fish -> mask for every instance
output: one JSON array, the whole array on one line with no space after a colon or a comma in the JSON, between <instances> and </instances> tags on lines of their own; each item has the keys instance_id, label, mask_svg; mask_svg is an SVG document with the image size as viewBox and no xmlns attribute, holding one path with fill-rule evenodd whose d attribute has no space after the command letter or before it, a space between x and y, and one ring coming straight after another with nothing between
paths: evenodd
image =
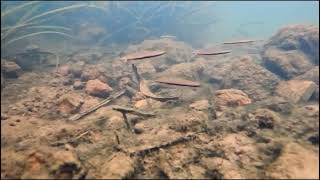
<instances>
[{"instance_id":1,"label":"fish","mask_svg":"<svg viewBox=\"0 0 320 180\"><path fill-rule=\"evenodd\" d=\"M200 55L218 55L231 53L231 51L221 51L207 50L199 50L195 52L195 54Z\"/></svg>"},{"instance_id":2,"label":"fish","mask_svg":"<svg viewBox=\"0 0 320 180\"><path fill-rule=\"evenodd\" d=\"M148 86L148 82L150 81L145 80L141 80L140 83L140 92L147 97L157 100L161 101L174 100L178 99L179 98L175 96L173 97L166 97L158 96L151 92Z\"/></svg>"},{"instance_id":3,"label":"fish","mask_svg":"<svg viewBox=\"0 0 320 180\"><path fill-rule=\"evenodd\" d=\"M195 87L199 87L201 85L197 82L196 82L184 79L176 78L159 78L153 81L156 81L154 82L160 83L172 85L183 86Z\"/></svg>"},{"instance_id":4,"label":"fish","mask_svg":"<svg viewBox=\"0 0 320 180\"><path fill-rule=\"evenodd\" d=\"M248 43L255 42L259 40L240 40L238 41L232 41L222 43L224 44L235 44Z\"/></svg>"},{"instance_id":5,"label":"fish","mask_svg":"<svg viewBox=\"0 0 320 180\"><path fill-rule=\"evenodd\" d=\"M159 37L161 38L174 39L176 39L176 36L170 35L163 35Z\"/></svg>"},{"instance_id":6,"label":"fish","mask_svg":"<svg viewBox=\"0 0 320 180\"><path fill-rule=\"evenodd\" d=\"M138 60L148 58L164 55L162 54L165 54L165 51L157 50L142 50L144 51L140 51L133 53L128 54L122 57L121 56L121 60L126 60L124 61L133 60Z\"/></svg>"}]
</instances>

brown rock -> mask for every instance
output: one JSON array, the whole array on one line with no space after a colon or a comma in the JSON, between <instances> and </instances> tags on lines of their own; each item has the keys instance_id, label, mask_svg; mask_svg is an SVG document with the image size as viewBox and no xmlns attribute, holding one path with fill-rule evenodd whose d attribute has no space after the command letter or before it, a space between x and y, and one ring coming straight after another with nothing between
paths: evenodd
<instances>
[{"instance_id":1,"label":"brown rock","mask_svg":"<svg viewBox=\"0 0 320 180\"><path fill-rule=\"evenodd\" d=\"M220 173L217 175L223 176L219 178L228 179L244 179L244 177L242 176L240 171L238 167L233 163L225 159L217 157L211 158L204 157L206 158L202 158L200 163L204 166L207 167L208 170L213 171L217 171Z\"/></svg>"},{"instance_id":2,"label":"brown rock","mask_svg":"<svg viewBox=\"0 0 320 180\"><path fill-rule=\"evenodd\" d=\"M283 148L280 156L272 163L271 163L267 169L267 173L266 174L272 178L277 179L319 179L319 156L318 154L295 143L288 143Z\"/></svg>"},{"instance_id":3,"label":"brown rock","mask_svg":"<svg viewBox=\"0 0 320 180\"><path fill-rule=\"evenodd\" d=\"M82 98L80 96L76 95L66 95L62 97L61 97L58 103L58 111L62 114L67 114L65 115L77 113L80 109L83 103Z\"/></svg>"},{"instance_id":4,"label":"brown rock","mask_svg":"<svg viewBox=\"0 0 320 180\"><path fill-rule=\"evenodd\" d=\"M201 74L202 74L204 68L204 64L200 63L179 63L181 64L176 64L171 66L166 70L158 74L157 77L177 77L191 79L199 79Z\"/></svg>"},{"instance_id":5,"label":"brown rock","mask_svg":"<svg viewBox=\"0 0 320 180\"><path fill-rule=\"evenodd\" d=\"M86 62L80 61L76 63L75 63L70 66L70 71L74 77L80 77L82 73L85 63Z\"/></svg>"},{"instance_id":6,"label":"brown rock","mask_svg":"<svg viewBox=\"0 0 320 180\"><path fill-rule=\"evenodd\" d=\"M97 79L93 80L89 80L86 84L86 86L85 91L89 94L93 96L102 97L104 98L108 96L111 91L113 90L108 84L104 83Z\"/></svg>"},{"instance_id":7,"label":"brown rock","mask_svg":"<svg viewBox=\"0 0 320 180\"><path fill-rule=\"evenodd\" d=\"M153 99L147 98L149 99L145 99L139 100L137 101L134 106L139 109L144 109L155 108L159 108L164 104L161 102Z\"/></svg>"},{"instance_id":8,"label":"brown rock","mask_svg":"<svg viewBox=\"0 0 320 180\"><path fill-rule=\"evenodd\" d=\"M8 78L16 78L20 76L22 72L22 71L21 67L14 62L12 61L1 60L1 70L4 76Z\"/></svg>"},{"instance_id":9,"label":"brown rock","mask_svg":"<svg viewBox=\"0 0 320 180\"><path fill-rule=\"evenodd\" d=\"M189 107L193 109L201 111L201 110L205 110L209 108L209 104L208 100L199 100L201 101L197 101L191 104L190 105Z\"/></svg>"},{"instance_id":10,"label":"brown rock","mask_svg":"<svg viewBox=\"0 0 320 180\"><path fill-rule=\"evenodd\" d=\"M319 66L317 66L315 67L303 74L294 78L294 79L299 80L305 80L312 81L318 85L319 85Z\"/></svg>"},{"instance_id":11,"label":"brown rock","mask_svg":"<svg viewBox=\"0 0 320 180\"><path fill-rule=\"evenodd\" d=\"M257 122L258 127L262 129L267 128L271 129L273 128L275 124L280 122L280 118L272 111L268 109L258 109L253 113Z\"/></svg>"},{"instance_id":12,"label":"brown rock","mask_svg":"<svg viewBox=\"0 0 320 180\"><path fill-rule=\"evenodd\" d=\"M245 166L251 165L250 166L258 160L258 150L255 145L254 140L241 133L231 133L233 134L229 134L218 142L218 146L222 149L228 158L230 162L234 163L236 162L240 163Z\"/></svg>"},{"instance_id":13,"label":"brown rock","mask_svg":"<svg viewBox=\"0 0 320 180\"><path fill-rule=\"evenodd\" d=\"M123 153L117 153L114 158L110 161L105 163L102 168L101 171L102 175L103 174L102 178L105 179L121 179L130 178L130 176L134 173L135 169L135 162L132 158L128 156Z\"/></svg>"},{"instance_id":14,"label":"brown rock","mask_svg":"<svg viewBox=\"0 0 320 180\"><path fill-rule=\"evenodd\" d=\"M137 65L138 73L141 75L151 75L157 72L156 71L156 70L152 64L153 63L148 62L145 62L141 63Z\"/></svg>"},{"instance_id":15,"label":"brown rock","mask_svg":"<svg viewBox=\"0 0 320 180\"><path fill-rule=\"evenodd\" d=\"M252 101L251 100L248 96L248 95L243 92L243 91L235 89L223 89L225 90L220 90L216 91L215 96L215 101L217 108L217 110L222 110L226 107L241 106L249 104L251 104Z\"/></svg>"},{"instance_id":16,"label":"brown rock","mask_svg":"<svg viewBox=\"0 0 320 180\"><path fill-rule=\"evenodd\" d=\"M96 68L92 67L90 68L85 68L82 72L81 76L81 80L84 81L93 80L98 78L100 74L97 70Z\"/></svg>"},{"instance_id":17,"label":"brown rock","mask_svg":"<svg viewBox=\"0 0 320 180\"><path fill-rule=\"evenodd\" d=\"M316 85L315 83L311 81L299 80L289 80L291 81L280 82L276 90L276 93L281 96L286 98L295 103L297 102L308 101L312 95L315 91L317 86Z\"/></svg>"},{"instance_id":18,"label":"brown rock","mask_svg":"<svg viewBox=\"0 0 320 180\"><path fill-rule=\"evenodd\" d=\"M84 85L80 80L75 80L73 84L73 88L77 90L82 89L83 89Z\"/></svg>"},{"instance_id":19,"label":"brown rock","mask_svg":"<svg viewBox=\"0 0 320 180\"><path fill-rule=\"evenodd\" d=\"M83 176L85 176L86 172L82 167L81 163L78 159L75 154L70 151L64 151L60 150L52 152L48 149L45 151L37 151L33 152L27 157L26 162L24 173L21 177L23 179L53 179L51 178L58 179L77 179Z\"/></svg>"},{"instance_id":20,"label":"brown rock","mask_svg":"<svg viewBox=\"0 0 320 180\"><path fill-rule=\"evenodd\" d=\"M232 88L241 90L247 94L250 98L257 101L265 99L270 97L276 86L280 80L276 75L267 70L262 66L258 64L258 59L253 58L248 56L237 58L232 59L233 62L231 64L227 63L217 70L224 72L218 76L215 81L219 81L222 82L222 86L219 88L227 89ZM224 69L223 66L227 66ZM211 72L214 74L216 72Z\"/></svg>"},{"instance_id":21,"label":"brown rock","mask_svg":"<svg viewBox=\"0 0 320 180\"><path fill-rule=\"evenodd\" d=\"M264 65L265 65L267 69L285 79L290 79L306 72L311 69L312 69L313 65L310 61L306 55L301 52L296 50L288 51L283 51L278 49L272 48L268 48L264 53L263 57Z\"/></svg>"},{"instance_id":22,"label":"brown rock","mask_svg":"<svg viewBox=\"0 0 320 180\"><path fill-rule=\"evenodd\" d=\"M64 76L67 76L70 72L70 67L67 65L62 65L64 66L60 66L58 69L58 73Z\"/></svg>"},{"instance_id":23,"label":"brown rock","mask_svg":"<svg viewBox=\"0 0 320 180\"><path fill-rule=\"evenodd\" d=\"M269 47L274 47L285 51L298 50L302 52L310 58L310 62L312 62L316 64L319 64L319 27L314 25L301 25L297 24L299 25L293 25L287 26L279 30L270 40L265 46L268 48Z\"/></svg>"}]
</instances>

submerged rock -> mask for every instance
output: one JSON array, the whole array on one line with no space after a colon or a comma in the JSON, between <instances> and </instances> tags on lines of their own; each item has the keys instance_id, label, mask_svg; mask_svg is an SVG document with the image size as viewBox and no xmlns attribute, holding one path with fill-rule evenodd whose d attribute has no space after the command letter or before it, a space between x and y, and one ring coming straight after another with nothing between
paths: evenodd
<instances>
[{"instance_id":1,"label":"submerged rock","mask_svg":"<svg viewBox=\"0 0 320 180\"><path fill-rule=\"evenodd\" d=\"M257 63L255 59L251 57L242 57L234 61L230 66L225 69L225 73L226 74L222 75L223 81L223 89L232 88L241 90L250 96L254 100L261 100L271 96L275 88L279 81L280 81L278 77Z\"/></svg>"},{"instance_id":2,"label":"submerged rock","mask_svg":"<svg viewBox=\"0 0 320 180\"><path fill-rule=\"evenodd\" d=\"M75 80L73 84L73 88L77 90L85 88L84 87L83 81L82 83L80 80Z\"/></svg>"},{"instance_id":3,"label":"submerged rock","mask_svg":"<svg viewBox=\"0 0 320 180\"><path fill-rule=\"evenodd\" d=\"M52 179L50 178L59 179L77 179L85 177L86 173L76 155L70 151L65 151L59 150L54 152L50 151L48 152L36 151L31 153L26 159L24 172L21 177L23 179Z\"/></svg>"},{"instance_id":4,"label":"submerged rock","mask_svg":"<svg viewBox=\"0 0 320 180\"><path fill-rule=\"evenodd\" d=\"M201 159L200 163L205 167L212 172L215 172L213 176L217 179L242 179L244 178L239 169L235 164L225 159L219 157L207 158L209 157L205 157Z\"/></svg>"},{"instance_id":5,"label":"submerged rock","mask_svg":"<svg viewBox=\"0 0 320 180\"><path fill-rule=\"evenodd\" d=\"M316 66L305 73L301 75L294 78L294 79L299 80L305 80L312 81L318 85L319 85L319 66Z\"/></svg>"},{"instance_id":6,"label":"submerged rock","mask_svg":"<svg viewBox=\"0 0 320 180\"><path fill-rule=\"evenodd\" d=\"M1 71L1 89L5 87L5 78L3 77L3 73Z\"/></svg>"},{"instance_id":7,"label":"submerged rock","mask_svg":"<svg viewBox=\"0 0 320 180\"><path fill-rule=\"evenodd\" d=\"M216 91L215 96L215 102L217 110L222 110L227 107L241 106L249 104L251 104L252 100L249 98L247 94L240 90L234 89L222 89L224 90L220 90Z\"/></svg>"},{"instance_id":8,"label":"submerged rock","mask_svg":"<svg viewBox=\"0 0 320 180\"><path fill-rule=\"evenodd\" d=\"M267 169L267 175L272 178L277 179L319 179L319 155L310 150L309 150L298 144L294 143L289 143L284 146L279 157L272 163L271 163Z\"/></svg>"},{"instance_id":9,"label":"submerged rock","mask_svg":"<svg viewBox=\"0 0 320 180\"><path fill-rule=\"evenodd\" d=\"M286 98L295 103L298 102L303 102L308 101L315 91L317 87L315 83L311 81L299 80L289 80L291 81L286 81L279 83L278 87L277 85L276 93L281 96Z\"/></svg>"},{"instance_id":10,"label":"submerged rock","mask_svg":"<svg viewBox=\"0 0 320 180\"><path fill-rule=\"evenodd\" d=\"M281 50L287 51L294 50L298 50L302 52L310 58L310 62L312 62L316 64L319 64L319 27L314 25L291 25L283 28L278 31L270 40L265 46L266 48L271 47L275 47Z\"/></svg>"},{"instance_id":11,"label":"submerged rock","mask_svg":"<svg viewBox=\"0 0 320 180\"><path fill-rule=\"evenodd\" d=\"M191 104L190 105L189 107L193 109L201 111L202 110L207 110L209 108L209 104L208 100L201 100L197 101Z\"/></svg>"},{"instance_id":12,"label":"submerged rock","mask_svg":"<svg viewBox=\"0 0 320 180\"><path fill-rule=\"evenodd\" d=\"M104 83L97 79L93 80L89 80L86 84L85 91L89 94L93 96L101 97L104 98L108 96L109 96L110 92L113 90L108 84Z\"/></svg>"},{"instance_id":13,"label":"submerged rock","mask_svg":"<svg viewBox=\"0 0 320 180\"><path fill-rule=\"evenodd\" d=\"M66 76L70 73L70 69L69 65L63 65L58 68L58 73L64 76Z\"/></svg>"},{"instance_id":14,"label":"submerged rock","mask_svg":"<svg viewBox=\"0 0 320 180\"><path fill-rule=\"evenodd\" d=\"M74 77L80 78L79 77L81 76L83 69L85 65L85 62L81 61L78 62L71 65L70 66L70 71Z\"/></svg>"},{"instance_id":15,"label":"submerged rock","mask_svg":"<svg viewBox=\"0 0 320 180\"><path fill-rule=\"evenodd\" d=\"M270 48L264 52L263 58L264 64L265 65L267 69L285 79L290 79L306 72L311 69L313 65L308 58L308 57L301 52L296 50L288 51L283 51L278 49Z\"/></svg>"},{"instance_id":16,"label":"submerged rock","mask_svg":"<svg viewBox=\"0 0 320 180\"><path fill-rule=\"evenodd\" d=\"M101 173L103 174L102 178L105 179L121 179L130 178L130 176L134 173L136 164L134 160L132 158L128 156L123 153L117 153L114 158L110 161L105 163L102 167L101 169Z\"/></svg>"},{"instance_id":17,"label":"submerged rock","mask_svg":"<svg viewBox=\"0 0 320 180\"><path fill-rule=\"evenodd\" d=\"M181 64L176 64L171 66L166 70L162 72L157 75L159 77L164 77L162 76L169 77L176 77L192 79L197 80L195 79L200 79L200 77L204 69L204 64L198 63L179 63Z\"/></svg>"},{"instance_id":18,"label":"submerged rock","mask_svg":"<svg viewBox=\"0 0 320 180\"><path fill-rule=\"evenodd\" d=\"M254 117L257 123L258 128L263 129L274 129L272 128L276 125L275 124L280 122L280 118L273 112L271 110L265 109L258 109L253 113L254 115Z\"/></svg>"},{"instance_id":19,"label":"submerged rock","mask_svg":"<svg viewBox=\"0 0 320 180\"><path fill-rule=\"evenodd\" d=\"M265 67L274 73L285 79L290 79L297 76L302 74L312 69L314 64L319 65L319 29L317 26L309 25L291 25L293 26L288 26L281 29L273 36L265 46L262 54Z\"/></svg>"},{"instance_id":20,"label":"submerged rock","mask_svg":"<svg viewBox=\"0 0 320 180\"><path fill-rule=\"evenodd\" d=\"M73 95L66 95L60 98L59 102L58 103L58 111L59 113L67 115L77 113L80 109L83 103L84 102L80 100L83 99L79 96L75 94Z\"/></svg>"},{"instance_id":21,"label":"submerged rock","mask_svg":"<svg viewBox=\"0 0 320 180\"><path fill-rule=\"evenodd\" d=\"M136 108L141 109L157 108L161 108L164 104L165 103L149 98L147 99L138 100L134 105Z\"/></svg>"},{"instance_id":22,"label":"submerged rock","mask_svg":"<svg viewBox=\"0 0 320 180\"><path fill-rule=\"evenodd\" d=\"M14 62L13 61L9 61L3 60L1 58L1 71L5 77L10 78L17 78L21 75L22 71L21 67Z\"/></svg>"}]
</instances>

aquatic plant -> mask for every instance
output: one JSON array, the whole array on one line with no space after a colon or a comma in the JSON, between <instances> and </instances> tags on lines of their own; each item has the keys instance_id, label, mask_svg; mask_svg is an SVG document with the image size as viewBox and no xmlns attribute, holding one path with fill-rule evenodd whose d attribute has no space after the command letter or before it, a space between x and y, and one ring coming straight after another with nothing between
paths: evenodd
<instances>
[{"instance_id":1,"label":"aquatic plant","mask_svg":"<svg viewBox=\"0 0 320 180\"><path fill-rule=\"evenodd\" d=\"M151 35L156 35L164 32L170 34L175 34L179 26L182 29L187 29L191 27L195 28L195 24L199 27L199 31L205 29L204 27L208 25L216 22L217 18L214 16L210 19L205 22L198 21L198 19L196 23L191 17L197 17L203 19L198 13L203 13L215 4L211 2L201 2L196 4L192 2L186 2L178 3L174 1L144 2L119 2L115 1L111 3L112 8L109 13L112 14L112 18L109 20L108 25L114 29L111 33L104 37L100 39L97 43L97 45L101 45L103 43L107 40L113 37L126 31L129 31L136 37L138 33L133 33L135 31L139 31L139 35L143 34L144 38ZM115 23L115 18L119 22L123 23Z\"/></svg>"},{"instance_id":2,"label":"aquatic plant","mask_svg":"<svg viewBox=\"0 0 320 180\"><path fill-rule=\"evenodd\" d=\"M82 8L89 7L106 10L91 3L87 4L88 3L73 4L53 9L46 10L44 11L39 8L44 4L40 1L32 1L30 2L24 2L16 4L9 4L1 6L1 50L2 50L9 45L18 41L23 40L27 38L44 34L53 34L69 38L73 38L71 28L66 27L62 26L52 25L48 25L48 22L52 16L63 13L69 11Z\"/></svg>"}]
</instances>

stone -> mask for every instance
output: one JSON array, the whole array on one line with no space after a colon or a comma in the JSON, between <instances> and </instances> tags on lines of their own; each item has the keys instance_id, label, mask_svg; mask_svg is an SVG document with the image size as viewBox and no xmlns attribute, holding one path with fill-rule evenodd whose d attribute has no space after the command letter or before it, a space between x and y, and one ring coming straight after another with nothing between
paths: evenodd
<instances>
[{"instance_id":1,"label":"stone","mask_svg":"<svg viewBox=\"0 0 320 180\"><path fill-rule=\"evenodd\" d=\"M64 114L68 115L78 113L80 109L84 102L80 99L82 99L79 95L75 95L76 94L72 95L65 95L61 97L58 101L58 112L62 113L60 114Z\"/></svg>"},{"instance_id":2,"label":"stone","mask_svg":"<svg viewBox=\"0 0 320 180\"><path fill-rule=\"evenodd\" d=\"M91 80L98 79L98 78L100 74L97 70L97 69L93 67L89 68L85 67L87 68L84 68L83 72L82 70L81 79L82 81L86 81Z\"/></svg>"},{"instance_id":3,"label":"stone","mask_svg":"<svg viewBox=\"0 0 320 180\"><path fill-rule=\"evenodd\" d=\"M84 88L84 84L79 80L75 80L73 84L73 88L76 90L79 90Z\"/></svg>"},{"instance_id":4,"label":"stone","mask_svg":"<svg viewBox=\"0 0 320 180\"><path fill-rule=\"evenodd\" d=\"M273 96L269 98L259 102L256 104L259 104L260 107L264 107L269 109L275 112L281 113L284 114L290 114L292 111L294 107L293 103L286 99L282 97L278 96Z\"/></svg>"},{"instance_id":5,"label":"stone","mask_svg":"<svg viewBox=\"0 0 320 180\"><path fill-rule=\"evenodd\" d=\"M174 77L185 78L190 80L194 80L199 79L204 69L204 65L200 63L180 63L170 66L169 68L162 72L157 75L159 77Z\"/></svg>"},{"instance_id":6,"label":"stone","mask_svg":"<svg viewBox=\"0 0 320 180\"><path fill-rule=\"evenodd\" d=\"M308 25L296 24L294 25L290 25L282 28L272 37L270 39L266 45L265 46L266 48L273 47L285 51L298 50L302 52L310 58L309 60L315 64L319 64L319 27L314 25Z\"/></svg>"},{"instance_id":7,"label":"stone","mask_svg":"<svg viewBox=\"0 0 320 180\"><path fill-rule=\"evenodd\" d=\"M287 80L294 78L305 73L314 67L314 65L319 65L319 27L312 25L291 25L285 27L281 29L265 44L262 52L263 62L264 66L270 71Z\"/></svg>"},{"instance_id":8,"label":"stone","mask_svg":"<svg viewBox=\"0 0 320 180\"><path fill-rule=\"evenodd\" d=\"M258 109L253 113L254 115L254 117L257 122L258 128L263 129L267 128L268 129L273 129L273 128L275 124L280 122L280 118L272 111L268 109Z\"/></svg>"},{"instance_id":9,"label":"stone","mask_svg":"<svg viewBox=\"0 0 320 180\"><path fill-rule=\"evenodd\" d=\"M22 71L21 67L19 65L12 61L8 61L1 59L1 72L2 72L4 77L9 78L17 78L21 75Z\"/></svg>"},{"instance_id":10,"label":"stone","mask_svg":"<svg viewBox=\"0 0 320 180\"><path fill-rule=\"evenodd\" d=\"M249 98L247 94L240 90L234 89L222 89L224 90L220 90L216 91L215 96L215 102L217 110L222 110L226 108L224 107L230 107L241 106L249 104L251 104L252 100Z\"/></svg>"},{"instance_id":11,"label":"stone","mask_svg":"<svg viewBox=\"0 0 320 180\"><path fill-rule=\"evenodd\" d=\"M70 71L74 77L80 78L79 77L81 76L83 69L85 65L85 62L81 61L78 62L71 65L70 66Z\"/></svg>"},{"instance_id":12,"label":"stone","mask_svg":"<svg viewBox=\"0 0 320 180\"><path fill-rule=\"evenodd\" d=\"M117 153L113 158L111 161L107 162L102 166L101 170L102 178L105 179L123 179L130 178L133 173L134 173L136 164L135 165L135 161L130 157L123 153Z\"/></svg>"},{"instance_id":13,"label":"stone","mask_svg":"<svg viewBox=\"0 0 320 180\"><path fill-rule=\"evenodd\" d=\"M218 157L211 158L205 157L203 157L200 162L202 165L212 172L216 172L214 175L216 180L217 179L244 179L244 178L239 169L235 164L225 159Z\"/></svg>"},{"instance_id":14,"label":"stone","mask_svg":"<svg viewBox=\"0 0 320 180\"><path fill-rule=\"evenodd\" d=\"M266 171L266 175L274 179L319 179L319 155L311 150L304 147L296 143L290 142L284 146L278 158L267 167Z\"/></svg>"},{"instance_id":15,"label":"stone","mask_svg":"<svg viewBox=\"0 0 320 180\"><path fill-rule=\"evenodd\" d=\"M137 65L138 73L143 76L146 75L151 75L157 72L156 71L156 70L152 64L153 63L148 62L144 62L142 63L141 63Z\"/></svg>"},{"instance_id":16,"label":"stone","mask_svg":"<svg viewBox=\"0 0 320 180\"><path fill-rule=\"evenodd\" d=\"M108 84L104 83L97 79L93 80L89 80L86 84L85 91L89 94L93 96L101 97L104 98L108 97L111 91L113 90Z\"/></svg>"},{"instance_id":17,"label":"stone","mask_svg":"<svg viewBox=\"0 0 320 180\"><path fill-rule=\"evenodd\" d=\"M209 108L209 104L208 100L201 100L197 101L189 105L190 108L201 111L203 110L207 110Z\"/></svg>"},{"instance_id":18,"label":"stone","mask_svg":"<svg viewBox=\"0 0 320 180\"><path fill-rule=\"evenodd\" d=\"M305 73L301 75L294 78L294 79L299 80L305 80L312 81L318 85L319 85L319 66L316 66Z\"/></svg>"},{"instance_id":19,"label":"stone","mask_svg":"<svg viewBox=\"0 0 320 180\"><path fill-rule=\"evenodd\" d=\"M258 150L255 144L254 140L248 137L242 133L233 133L227 135L217 142L219 148L224 151L225 154L228 158L231 163L240 163L244 166L251 166L258 161Z\"/></svg>"},{"instance_id":20,"label":"stone","mask_svg":"<svg viewBox=\"0 0 320 180\"><path fill-rule=\"evenodd\" d=\"M296 50L288 51L283 51L278 49L270 48L264 52L263 58L263 62L266 68L272 72L285 79L290 79L302 74L312 69L313 65L309 60L308 57L301 52Z\"/></svg>"},{"instance_id":21,"label":"stone","mask_svg":"<svg viewBox=\"0 0 320 180\"><path fill-rule=\"evenodd\" d=\"M70 72L70 68L69 65L63 65L59 67L57 72L63 76L67 76Z\"/></svg>"},{"instance_id":22,"label":"stone","mask_svg":"<svg viewBox=\"0 0 320 180\"><path fill-rule=\"evenodd\" d=\"M23 173L21 177L23 179L40 179L38 178L45 179L77 179L85 177L87 171L82 167L81 163L78 158L73 152L69 151L60 150L52 151L50 149L46 149L46 151L42 150L37 150L29 154L25 162L25 168Z\"/></svg>"},{"instance_id":23,"label":"stone","mask_svg":"<svg viewBox=\"0 0 320 180\"><path fill-rule=\"evenodd\" d=\"M161 108L162 107L164 103L150 98L146 98L148 99L144 99L136 101L136 103L134 105L136 108L141 109L159 108Z\"/></svg>"},{"instance_id":24,"label":"stone","mask_svg":"<svg viewBox=\"0 0 320 180\"><path fill-rule=\"evenodd\" d=\"M300 102L304 102L309 100L315 91L317 87L315 83L311 81L301 80L288 80L290 81L286 81L279 83L279 85L277 87L275 92L279 95L286 98L295 103Z\"/></svg>"},{"instance_id":25,"label":"stone","mask_svg":"<svg viewBox=\"0 0 320 180\"><path fill-rule=\"evenodd\" d=\"M228 89L230 88L242 90L244 92L252 99L256 101L259 101L270 97L275 88L280 80L276 75L266 69L257 62L260 60L249 56L242 56L240 57L233 58L231 63L226 63L226 65L222 66L220 72L221 70L224 74L218 75L221 76L221 86L218 88Z\"/></svg>"}]
</instances>

